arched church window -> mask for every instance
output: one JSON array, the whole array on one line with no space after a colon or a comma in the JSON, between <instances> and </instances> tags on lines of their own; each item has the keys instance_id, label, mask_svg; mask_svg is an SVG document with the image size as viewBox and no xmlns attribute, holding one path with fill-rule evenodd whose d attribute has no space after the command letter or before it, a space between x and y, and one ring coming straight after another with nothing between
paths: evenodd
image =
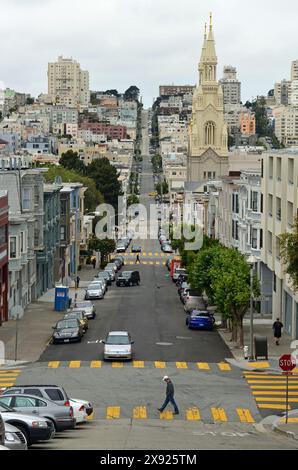
<instances>
[{"instance_id":1,"label":"arched church window","mask_svg":"<svg viewBox=\"0 0 298 470\"><path fill-rule=\"evenodd\" d=\"M211 121L208 121L205 125L205 145L215 145L215 123Z\"/></svg>"}]
</instances>

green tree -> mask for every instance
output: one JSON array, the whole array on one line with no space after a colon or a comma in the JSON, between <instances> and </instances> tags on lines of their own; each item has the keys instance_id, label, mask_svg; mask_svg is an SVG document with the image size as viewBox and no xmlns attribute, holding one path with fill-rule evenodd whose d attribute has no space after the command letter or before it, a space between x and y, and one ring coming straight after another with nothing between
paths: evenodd
<instances>
[{"instance_id":1,"label":"green tree","mask_svg":"<svg viewBox=\"0 0 298 470\"><path fill-rule=\"evenodd\" d=\"M158 194L160 195L164 194L162 195L168 194L169 188L168 189L168 184L166 180L163 180L160 184L160 182L155 185L155 188Z\"/></svg>"},{"instance_id":2,"label":"green tree","mask_svg":"<svg viewBox=\"0 0 298 470\"><path fill-rule=\"evenodd\" d=\"M118 179L118 174L116 168L112 166L107 158L100 158L93 161L87 168L87 175L94 180L97 189L103 194L105 202L112 205L116 210L118 206L118 196L122 195L121 184Z\"/></svg>"},{"instance_id":3,"label":"green tree","mask_svg":"<svg viewBox=\"0 0 298 470\"><path fill-rule=\"evenodd\" d=\"M138 87L134 86L130 86L125 92L124 95L124 99L127 100L133 100L138 101L139 97L139 95L140 91Z\"/></svg>"},{"instance_id":4,"label":"green tree","mask_svg":"<svg viewBox=\"0 0 298 470\"><path fill-rule=\"evenodd\" d=\"M105 201L104 200L103 195L97 189L95 183L92 179L82 175L72 170L68 170L61 166L53 166L55 165L49 167L48 171L44 175L45 181L49 182L53 182L57 176L60 176L63 182L77 182L81 183L88 188L85 193L85 210L88 212L94 212L97 206Z\"/></svg>"},{"instance_id":5,"label":"green tree","mask_svg":"<svg viewBox=\"0 0 298 470\"><path fill-rule=\"evenodd\" d=\"M283 262L285 265L285 271L290 277L292 284L292 286L295 292L298 290L298 215L294 221L292 231L280 235L280 239L281 255Z\"/></svg>"},{"instance_id":6,"label":"green tree","mask_svg":"<svg viewBox=\"0 0 298 470\"><path fill-rule=\"evenodd\" d=\"M112 239L100 239L93 235L93 236L89 238L88 244L88 248L89 250L100 251L101 255L101 266L103 266L107 263L109 255L115 251L116 245L115 241Z\"/></svg>"},{"instance_id":7,"label":"green tree","mask_svg":"<svg viewBox=\"0 0 298 470\"><path fill-rule=\"evenodd\" d=\"M116 89L108 89L110 90L106 90L105 93L107 95L113 95L117 97L121 96L120 95Z\"/></svg>"},{"instance_id":8,"label":"green tree","mask_svg":"<svg viewBox=\"0 0 298 470\"><path fill-rule=\"evenodd\" d=\"M128 197L127 201L127 205L128 207L133 204L138 204L139 202L139 198L136 194L132 194Z\"/></svg>"},{"instance_id":9,"label":"green tree","mask_svg":"<svg viewBox=\"0 0 298 470\"><path fill-rule=\"evenodd\" d=\"M62 153L61 157L59 161L60 165L69 170L73 170L79 173L84 174L85 174L85 168L86 168L82 160L80 160L78 153L70 149L66 153Z\"/></svg>"}]
</instances>

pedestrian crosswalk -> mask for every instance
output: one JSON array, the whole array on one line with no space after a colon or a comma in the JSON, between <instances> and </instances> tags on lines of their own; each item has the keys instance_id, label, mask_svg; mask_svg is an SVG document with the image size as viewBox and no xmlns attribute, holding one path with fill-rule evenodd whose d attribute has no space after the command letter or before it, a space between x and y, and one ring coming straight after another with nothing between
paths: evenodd
<instances>
[{"instance_id":1,"label":"pedestrian crosswalk","mask_svg":"<svg viewBox=\"0 0 298 470\"><path fill-rule=\"evenodd\" d=\"M286 410L286 378L284 375L274 374L267 372L245 371L244 374L246 380L250 388L256 402L257 408L264 410L279 410L281 411ZM289 377L288 398L288 402L289 404L288 409L298 408L298 375L293 375Z\"/></svg>"},{"instance_id":2,"label":"pedestrian crosswalk","mask_svg":"<svg viewBox=\"0 0 298 470\"><path fill-rule=\"evenodd\" d=\"M251 409L245 408L231 408L227 409L223 407L213 407L201 409L195 405L182 411L181 409L179 415L175 415L175 419L190 421L199 421L209 423L225 423L230 422L251 423L249 424L255 423L256 420ZM97 408L94 413L92 419L101 420L101 419L112 420L126 419L141 420L151 419L170 420L174 420L174 415L170 407L162 412L157 411L150 406L142 405L135 406L131 408L115 405Z\"/></svg>"},{"instance_id":3,"label":"pedestrian crosswalk","mask_svg":"<svg viewBox=\"0 0 298 470\"><path fill-rule=\"evenodd\" d=\"M191 362L169 362L167 363L163 361L148 361L136 360L129 362L120 362L122 361L109 362L98 360L87 361L74 360L70 361L51 361L47 363L47 367L53 369L61 368L61 367L73 369L77 369L81 367L89 367L93 369L97 369L109 367L113 369L120 369L127 368L142 369L146 368L165 369L168 367L186 370L196 370L204 372L218 372L227 373L233 370L230 364L223 362L217 363Z\"/></svg>"},{"instance_id":4,"label":"pedestrian crosswalk","mask_svg":"<svg viewBox=\"0 0 298 470\"><path fill-rule=\"evenodd\" d=\"M21 370L17 369L0 369L0 392L2 388L10 387L14 385L18 377L21 372Z\"/></svg>"},{"instance_id":5,"label":"pedestrian crosswalk","mask_svg":"<svg viewBox=\"0 0 298 470\"><path fill-rule=\"evenodd\" d=\"M147 265L156 265L165 266L166 263L165 262L157 261L143 261L143 260L137 263L134 261L124 261L124 265L136 265L134 264L140 265L138 264Z\"/></svg>"},{"instance_id":6,"label":"pedestrian crosswalk","mask_svg":"<svg viewBox=\"0 0 298 470\"><path fill-rule=\"evenodd\" d=\"M172 257L173 255L173 253L168 253L153 251L145 252L147 251L141 251L139 254L140 257L148 257L161 258L159 257L165 258ZM130 252L126 252L124 253L120 253L121 256L128 257L136 257L137 253Z\"/></svg>"}]
</instances>

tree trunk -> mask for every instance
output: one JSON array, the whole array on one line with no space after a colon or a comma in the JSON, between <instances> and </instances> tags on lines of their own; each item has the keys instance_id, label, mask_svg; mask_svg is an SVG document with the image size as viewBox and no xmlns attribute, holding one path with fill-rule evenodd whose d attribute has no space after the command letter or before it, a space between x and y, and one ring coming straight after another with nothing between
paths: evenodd
<instances>
[{"instance_id":1,"label":"tree trunk","mask_svg":"<svg viewBox=\"0 0 298 470\"><path fill-rule=\"evenodd\" d=\"M239 337L239 347L242 348L244 347L244 339L243 322L243 317L242 317L238 319L238 323Z\"/></svg>"},{"instance_id":2,"label":"tree trunk","mask_svg":"<svg viewBox=\"0 0 298 470\"><path fill-rule=\"evenodd\" d=\"M233 342L237 342L238 337L237 324L238 323L236 323L234 318L232 318L232 340Z\"/></svg>"}]
</instances>

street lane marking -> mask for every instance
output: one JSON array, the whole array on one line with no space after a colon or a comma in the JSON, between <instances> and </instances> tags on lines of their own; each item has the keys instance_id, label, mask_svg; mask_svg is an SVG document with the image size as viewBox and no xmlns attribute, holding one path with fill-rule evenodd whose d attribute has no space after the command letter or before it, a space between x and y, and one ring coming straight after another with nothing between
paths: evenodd
<instances>
[{"instance_id":1,"label":"street lane marking","mask_svg":"<svg viewBox=\"0 0 298 470\"><path fill-rule=\"evenodd\" d=\"M152 252L149 252L148 255L151 256L152 256Z\"/></svg>"},{"instance_id":2,"label":"street lane marking","mask_svg":"<svg viewBox=\"0 0 298 470\"><path fill-rule=\"evenodd\" d=\"M93 360L95 361L91 361L90 366L90 368L100 368L102 365L102 361L97 361Z\"/></svg>"},{"instance_id":3,"label":"street lane marking","mask_svg":"<svg viewBox=\"0 0 298 470\"><path fill-rule=\"evenodd\" d=\"M250 384L285 384L285 380L247 380L247 383ZM296 379L295 381L291 381L291 384L298 384L298 382ZM279 378L282 379L282 377Z\"/></svg>"},{"instance_id":4,"label":"street lane marking","mask_svg":"<svg viewBox=\"0 0 298 470\"><path fill-rule=\"evenodd\" d=\"M155 255L156 256L158 257L159 255L160 254L156 252Z\"/></svg>"},{"instance_id":5,"label":"street lane marking","mask_svg":"<svg viewBox=\"0 0 298 470\"><path fill-rule=\"evenodd\" d=\"M173 418L173 412L171 411L162 411L164 412L160 412L160 419L163 420L172 420Z\"/></svg>"},{"instance_id":6,"label":"street lane marking","mask_svg":"<svg viewBox=\"0 0 298 470\"><path fill-rule=\"evenodd\" d=\"M179 369L188 369L188 366L186 362L176 362L176 367Z\"/></svg>"},{"instance_id":7,"label":"street lane marking","mask_svg":"<svg viewBox=\"0 0 298 470\"><path fill-rule=\"evenodd\" d=\"M156 265L160 265L160 262L158 261L155 262Z\"/></svg>"},{"instance_id":8,"label":"street lane marking","mask_svg":"<svg viewBox=\"0 0 298 470\"><path fill-rule=\"evenodd\" d=\"M286 405L279 404L281 405L273 404L257 404L258 408L263 409L275 409L286 410ZM288 410L291 410L291 406L289 404L288 406Z\"/></svg>"},{"instance_id":9,"label":"street lane marking","mask_svg":"<svg viewBox=\"0 0 298 470\"><path fill-rule=\"evenodd\" d=\"M142 261L142 264L147 265L147 261Z\"/></svg>"},{"instance_id":10,"label":"street lane marking","mask_svg":"<svg viewBox=\"0 0 298 470\"><path fill-rule=\"evenodd\" d=\"M114 406L116 407L108 407L107 410L106 418L109 419L119 419L120 417L120 407Z\"/></svg>"},{"instance_id":11,"label":"street lane marking","mask_svg":"<svg viewBox=\"0 0 298 470\"><path fill-rule=\"evenodd\" d=\"M0 369L0 373L21 373L22 371L23 370L13 369Z\"/></svg>"},{"instance_id":12,"label":"street lane marking","mask_svg":"<svg viewBox=\"0 0 298 470\"><path fill-rule=\"evenodd\" d=\"M81 361L70 361L69 366L69 368L80 368L81 364Z\"/></svg>"},{"instance_id":13,"label":"street lane marking","mask_svg":"<svg viewBox=\"0 0 298 470\"><path fill-rule=\"evenodd\" d=\"M48 363L48 368L58 368L60 365L60 361L52 361Z\"/></svg>"},{"instance_id":14,"label":"street lane marking","mask_svg":"<svg viewBox=\"0 0 298 470\"><path fill-rule=\"evenodd\" d=\"M269 362L268 361L264 361L262 362L249 362L246 364L250 367L255 368L269 368L270 366Z\"/></svg>"},{"instance_id":15,"label":"street lane marking","mask_svg":"<svg viewBox=\"0 0 298 470\"><path fill-rule=\"evenodd\" d=\"M142 255L145 256L146 256L146 252L142 252Z\"/></svg>"},{"instance_id":16,"label":"street lane marking","mask_svg":"<svg viewBox=\"0 0 298 470\"><path fill-rule=\"evenodd\" d=\"M133 419L147 419L147 411L145 406L138 406L133 409Z\"/></svg>"},{"instance_id":17,"label":"street lane marking","mask_svg":"<svg viewBox=\"0 0 298 470\"><path fill-rule=\"evenodd\" d=\"M269 397L265 396L267 397L255 397L255 400L258 402L265 402L263 401L272 402L286 402L286 398L282 397ZM298 403L298 398L290 398L289 396L288 401L288 402L293 403Z\"/></svg>"},{"instance_id":18,"label":"street lane marking","mask_svg":"<svg viewBox=\"0 0 298 470\"><path fill-rule=\"evenodd\" d=\"M276 385L278 386L272 385L251 385L250 388L253 389L263 389L280 390L286 390L286 385ZM298 390L298 385L289 385L288 388L290 389L294 389Z\"/></svg>"},{"instance_id":19,"label":"street lane marking","mask_svg":"<svg viewBox=\"0 0 298 470\"><path fill-rule=\"evenodd\" d=\"M164 368L166 367L166 363L162 361L155 361L154 363L156 368Z\"/></svg>"},{"instance_id":20,"label":"street lane marking","mask_svg":"<svg viewBox=\"0 0 298 470\"><path fill-rule=\"evenodd\" d=\"M198 369L206 370L210 370L210 367L208 363L198 362L197 365Z\"/></svg>"},{"instance_id":21,"label":"street lane marking","mask_svg":"<svg viewBox=\"0 0 298 470\"><path fill-rule=\"evenodd\" d=\"M197 407L194 407L187 409L186 414L186 419L190 421L194 421L199 420L201 419L199 409Z\"/></svg>"},{"instance_id":22,"label":"street lane marking","mask_svg":"<svg viewBox=\"0 0 298 470\"><path fill-rule=\"evenodd\" d=\"M225 422L227 421L227 417L224 409L222 408L216 408L212 407L211 409L212 415L215 421Z\"/></svg>"},{"instance_id":23,"label":"street lane marking","mask_svg":"<svg viewBox=\"0 0 298 470\"><path fill-rule=\"evenodd\" d=\"M286 376L280 375L264 375L260 376L256 375L247 375L249 376L244 376L248 379L256 378L259 379L276 379L280 380L281 379L286 380ZM288 376L289 380L298 380L298 377L296 376Z\"/></svg>"},{"instance_id":24,"label":"street lane marking","mask_svg":"<svg viewBox=\"0 0 298 470\"><path fill-rule=\"evenodd\" d=\"M7 378L17 378L19 374L20 373L0 373L0 378L4 379Z\"/></svg>"},{"instance_id":25,"label":"street lane marking","mask_svg":"<svg viewBox=\"0 0 298 470\"><path fill-rule=\"evenodd\" d=\"M298 418L293 417L295 418L288 417L288 423L298 423ZM283 418L279 420L280 423L284 423L286 422L286 418Z\"/></svg>"},{"instance_id":26,"label":"street lane marking","mask_svg":"<svg viewBox=\"0 0 298 470\"><path fill-rule=\"evenodd\" d=\"M231 366L229 364L225 363L219 363L217 364L220 370L225 371L231 371Z\"/></svg>"},{"instance_id":27,"label":"street lane marking","mask_svg":"<svg viewBox=\"0 0 298 470\"><path fill-rule=\"evenodd\" d=\"M286 391L271 391L268 390L264 391L252 391L253 395L274 395L281 396L286 395ZM297 396L298 396L298 391L294 392L289 390L288 395Z\"/></svg>"},{"instance_id":28,"label":"street lane marking","mask_svg":"<svg viewBox=\"0 0 298 470\"><path fill-rule=\"evenodd\" d=\"M9 382L3 383L1 381L0 386L3 387L11 387L14 385L14 381L13 383Z\"/></svg>"},{"instance_id":29,"label":"street lane marking","mask_svg":"<svg viewBox=\"0 0 298 470\"><path fill-rule=\"evenodd\" d=\"M123 362L112 362L112 367L115 368L123 368L124 365Z\"/></svg>"},{"instance_id":30,"label":"street lane marking","mask_svg":"<svg viewBox=\"0 0 298 470\"><path fill-rule=\"evenodd\" d=\"M255 421L251 414L249 409L239 408L237 408L237 412L241 422L254 423Z\"/></svg>"},{"instance_id":31,"label":"street lane marking","mask_svg":"<svg viewBox=\"0 0 298 470\"><path fill-rule=\"evenodd\" d=\"M152 265L155 263L153 261L149 261L149 264Z\"/></svg>"},{"instance_id":32,"label":"street lane marking","mask_svg":"<svg viewBox=\"0 0 298 470\"><path fill-rule=\"evenodd\" d=\"M138 368L144 368L144 361L133 361L133 367Z\"/></svg>"}]
</instances>

